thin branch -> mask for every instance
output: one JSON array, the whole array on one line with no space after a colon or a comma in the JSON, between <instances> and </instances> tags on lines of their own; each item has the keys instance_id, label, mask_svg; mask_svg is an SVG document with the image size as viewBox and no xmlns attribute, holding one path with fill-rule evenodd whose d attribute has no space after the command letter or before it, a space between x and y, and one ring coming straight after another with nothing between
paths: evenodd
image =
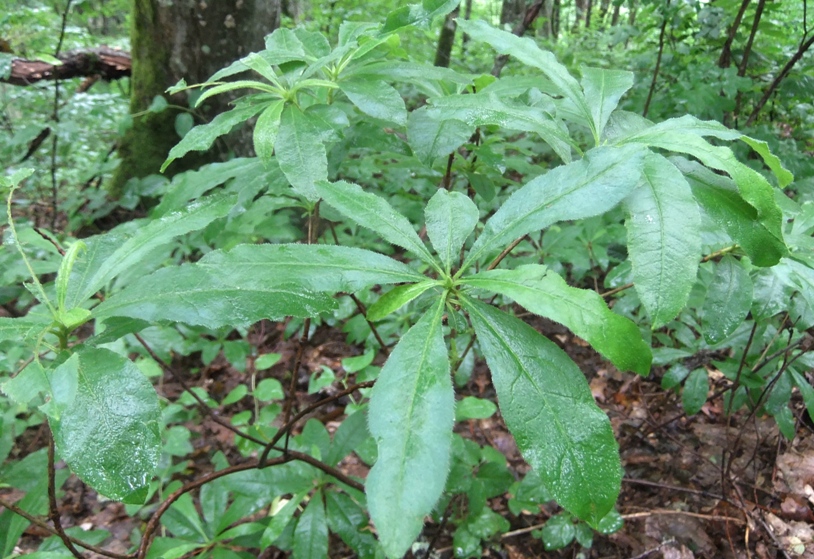
<instances>
[{"instance_id":1,"label":"thin branch","mask_svg":"<svg viewBox=\"0 0 814 559\"><path fill-rule=\"evenodd\" d=\"M48 437L48 444L47 467L48 485L47 489L49 508L49 517L53 524L55 532L72 555L78 559L84 559L82 553L75 547L66 533L62 525L58 502L56 496L55 471L55 450L53 436L49 430Z\"/></svg>"},{"instance_id":2,"label":"thin branch","mask_svg":"<svg viewBox=\"0 0 814 559\"><path fill-rule=\"evenodd\" d=\"M349 295L356 305L361 314L365 319L370 329L380 346L385 355L389 356L389 350L383 339L380 335L375 325L367 317L367 313L365 305L358 298L355 294L349 294Z\"/></svg>"},{"instance_id":3,"label":"thin branch","mask_svg":"<svg viewBox=\"0 0 814 559\"><path fill-rule=\"evenodd\" d=\"M55 132L52 136L52 141L50 163L51 193L52 210L51 223L51 231L55 230L58 216L58 200L57 163L58 133ZM67 20L71 5L72 0L67 0L62 16L61 26L57 46L55 50L54 56L58 57L60 53L64 39L67 25ZM60 91L60 82L58 78L54 82L54 93L52 117L53 122L58 123L59 119Z\"/></svg>"},{"instance_id":4,"label":"thin branch","mask_svg":"<svg viewBox=\"0 0 814 559\"><path fill-rule=\"evenodd\" d=\"M265 444L265 441L243 432L217 415L216 411L211 408L185 381L179 374L154 352L147 342L137 333L133 335L145 349L153 360L155 360L164 371L172 376L181 386L196 402L200 410L219 425L227 429L238 436L261 446Z\"/></svg>"},{"instance_id":5,"label":"thin branch","mask_svg":"<svg viewBox=\"0 0 814 559\"><path fill-rule=\"evenodd\" d=\"M306 415L321 407L348 395L360 389L372 387L375 381L368 381L353 385L338 393L317 402L306 408L298 413L281 427L269 443L264 443L265 448L259 460L259 468L265 467L265 463L269 453L280 439L291 430L296 423Z\"/></svg>"},{"instance_id":6,"label":"thin branch","mask_svg":"<svg viewBox=\"0 0 814 559\"><path fill-rule=\"evenodd\" d=\"M487 268L487 270L491 270L495 269L504 258L525 238L525 235L518 238L514 241L501 252L490 264Z\"/></svg>"},{"instance_id":7,"label":"thin branch","mask_svg":"<svg viewBox=\"0 0 814 559\"><path fill-rule=\"evenodd\" d=\"M660 71L660 67L662 59L665 42L665 33L668 20L668 16L665 12L660 31L659 40L659 45L656 64L653 73L651 83L643 110L643 116L647 117L652 99L656 86L658 76ZM667 5L669 8L669 1Z\"/></svg>"},{"instance_id":8,"label":"thin branch","mask_svg":"<svg viewBox=\"0 0 814 559\"><path fill-rule=\"evenodd\" d=\"M731 48L743 17L748 6L752 0L742 0L742 2L738 12L735 17L731 26L730 26L727 38L722 48L718 62L718 66L722 68L726 68L730 66L731 60Z\"/></svg>"}]
</instances>

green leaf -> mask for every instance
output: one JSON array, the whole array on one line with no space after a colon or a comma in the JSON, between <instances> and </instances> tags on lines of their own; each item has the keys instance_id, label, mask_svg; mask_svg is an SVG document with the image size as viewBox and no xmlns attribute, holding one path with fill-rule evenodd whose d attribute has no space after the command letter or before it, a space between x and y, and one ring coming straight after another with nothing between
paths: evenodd
<instances>
[{"instance_id":1,"label":"green leaf","mask_svg":"<svg viewBox=\"0 0 814 559\"><path fill-rule=\"evenodd\" d=\"M315 201L319 198L314 189L315 182L326 180L328 176L328 165L326 148L321 139L319 130L299 108L293 105L289 105L283 110L275 145L275 152L280 168L288 179L295 191L309 200Z\"/></svg>"},{"instance_id":2,"label":"green leaf","mask_svg":"<svg viewBox=\"0 0 814 559\"><path fill-rule=\"evenodd\" d=\"M596 406L585 378L574 362L552 342L521 321L481 302L465 299L463 303L468 312L491 373L504 419L524 457L537 472L558 503L578 517L594 526L612 509L620 490L622 473L617 445L607 416Z\"/></svg>"},{"instance_id":3,"label":"green leaf","mask_svg":"<svg viewBox=\"0 0 814 559\"><path fill-rule=\"evenodd\" d=\"M652 358L649 346L644 342L637 326L628 319L610 311L602 297L593 291L570 287L559 275L541 265L524 265L511 270L498 269L482 272L462 279L461 283L508 296L529 311L560 323L585 340L621 370L631 370L642 375L648 375Z\"/></svg>"},{"instance_id":4,"label":"green leaf","mask_svg":"<svg viewBox=\"0 0 814 559\"><path fill-rule=\"evenodd\" d=\"M372 305L368 308L367 315L367 319L373 322L381 320L393 312L397 310L423 293L430 288L437 285L436 280L427 280L416 283L397 286L384 294Z\"/></svg>"},{"instance_id":5,"label":"green leaf","mask_svg":"<svg viewBox=\"0 0 814 559\"><path fill-rule=\"evenodd\" d=\"M170 213L156 220L148 221L127 238L116 234L115 230L105 235L87 240L87 251L83 258L78 259L73 268L66 303L67 308L77 307L110 282L115 277L125 271L142 264L144 257L152 251L181 235L204 228L216 219L223 217L233 208L237 200L234 194L216 194L188 204L185 209Z\"/></svg>"},{"instance_id":6,"label":"green leaf","mask_svg":"<svg viewBox=\"0 0 814 559\"><path fill-rule=\"evenodd\" d=\"M791 379L800 392L807 410L809 416L814 422L814 388L803 375L791 368L787 370L791 375Z\"/></svg>"},{"instance_id":7,"label":"green leaf","mask_svg":"<svg viewBox=\"0 0 814 559\"><path fill-rule=\"evenodd\" d=\"M149 382L131 361L109 350L100 348L83 348L75 354L78 358L78 382L75 396L68 409L63 410L59 420L49 416L49 421L59 453L76 475L106 497L130 503L143 503L147 493L147 487L160 458L161 442L159 427L161 418L157 395Z\"/></svg>"},{"instance_id":8,"label":"green leaf","mask_svg":"<svg viewBox=\"0 0 814 559\"><path fill-rule=\"evenodd\" d=\"M294 496L289 500L273 514L271 521L261 537L261 550L264 550L272 545L283 533L286 527L290 522L302 501L307 495L309 491L305 491Z\"/></svg>"},{"instance_id":9,"label":"green leaf","mask_svg":"<svg viewBox=\"0 0 814 559\"><path fill-rule=\"evenodd\" d=\"M679 153L685 153L697 158L705 165L714 169L728 173L735 183L743 199L757 210L757 218L767 229L773 235L782 242L782 213L774 198L774 189L761 174L740 162L728 147L711 145L701 136L710 135L723 139L736 139L741 137L740 133L734 132L715 122L704 122L688 115L677 119L671 119L619 140L619 144L634 143L657 147Z\"/></svg>"},{"instance_id":10,"label":"green leaf","mask_svg":"<svg viewBox=\"0 0 814 559\"><path fill-rule=\"evenodd\" d=\"M732 180L716 174L697 163L678 158L670 158L672 162L684 173L693 191L695 198L710 218L726 231L734 241L740 245L749 256L753 264L764 267L775 266L787 252L785 243L767 228L766 224L759 220L757 211L743 199L737 191Z\"/></svg>"},{"instance_id":11,"label":"green leaf","mask_svg":"<svg viewBox=\"0 0 814 559\"><path fill-rule=\"evenodd\" d=\"M578 114L590 124L592 134L598 144L599 135L594 123L591 109L577 81L551 52L540 48L530 37L519 37L511 33L494 28L482 20L468 20L458 18L457 23L462 32L467 34L474 40L488 43L494 49L499 53L512 56L524 64L540 70L551 82L562 95L572 102L576 109Z\"/></svg>"},{"instance_id":12,"label":"green leaf","mask_svg":"<svg viewBox=\"0 0 814 559\"><path fill-rule=\"evenodd\" d=\"M40 364L35 360L28 364L15 376L0 384L0 390L9 398L18 404L27 405L40 394L45 394L50 392L50 383L48 377Z\"/></svg>"},{"instance_id":13,"label":"green leaf","mask_svg":"<svg viewBox=\"0 0 814 559\"><path fill-rule=\"evenodd\" d=\"M370 532L365 530L368 523L367 516L359 505L354 502L347 494L329 490L326 494L326 503L328 524L332 532L336 533L342 540L355 551L360 559L373 559L375 555L375 550L377 546L377 542Z\"/></svg>"},{"instance_id":14,"label":"green leaf","mask_svg":"<svg viewBox=\"0 0 814 559\"><path fill-rule=\"evenodd\" d=\"M318 490L311 498L297 523L294 534L293 559L322 559L328 557L328 528L322 492Z\"/></svg>"},{"instance_id":15,"label":"green leaf","mask_svg":"<svg viewBox=\"0 0 814 559\"><path fill-rule=\"evenodd\" d=\"M366 414L361 411L358 411L345 418L337 429L332 441L329 453L324 458L327 463L333 466L337 464L349 454L355 450L357 446L367 439L369 435L367 427Z\"/></svg>"},{"instance_id":16,"label":"green leaf","mask_svg":"<svg viewBox=\"0 0 814 559\"><path fill-rule=\"evenodd\" d=\"M479 212L477 206L464 194L457 192L450 192L444 189L439 189L428 202L425 211L425 219L427 234L438 255L448 271L450 270L454 259L459 258L461 250L466 240L475 228L479 219Z\"/></svg>"},{"instance_id":17,"label":"green leaf","mask_svg":"<svg viewBox=\"0 0 814 559\"><path fill-rule=\"evenodd\" d=\"M691 290L696 280L698 264L701 256L700 213L689 185L681 172L663 156L651 152L645 159L641 182L625 200L627 214L628 248L636 290L651 319L653 329L659 328L674 318L686 305Z\"/></svg>"},{"instance_id":18,"label":"green leaf","mask_svg":"<svg viewBox=\"0 0 814 559\"><path fill-rule=\"evenodd\" d=\"M747 271L743 268L735 258L725 255L719 263L715 264L712 281L707 290L707 294L702 309L702 321L705 340L710 344L715 344L721 342L734 332L743 322L747 315L752 304L753 292L752 282Z\"/></svg>"},{"instance_id":19,"label":"green leaf","mask_svg":"<svg viewBox=\"0 0 814 559\"><path fill-rule=\"evenodd\" d=\"M259 382L253 394L258 400L265 402L275 400L280 400L284 398L284 393L280 381L273 378L267 378Z\"/></svg>"},{"instance_id":20,"label":"green leaf","mask_svg":"<svg viewBox=\"0 0 814 559\"><path fill-rule=\"evenodd\" d=\"M427 263L440 270L436 261L430 253L408 220L394 209L386 200L372 193L366 192L359 186L345 181L331 182L324 181L316 185L317 194L324 199L327 203L346 217L360 225L370 229L379 234L384 240L413 252Z\"/></svg>"},{"instance_id":21,"label":"green leaf","mask_svg":"<svg viewBox=\"0 0 814 559\"><path fill-rule=\"evenodd\" d=\"M558 167L533 180L515 192L487 222L483 231L471 248L462 268L467 268L480 257L506 245L525 234L542 229L558 221L578 219L598 215L610 210L626 197L639 181L645 150L627 148L601 147L590 150L582 160Z\"/></svg>"},{"instance_id":22,"label":"green leaf","mask_svg":"<svg viewBox=\"0 0 814 559\"><path fill-rule=\"evenodd\" d=\"M781 189L786 187L794 181L794 177L792 173L785 168L779 158L770 151L767 143L744 135L739 138L757 153L761 156L766 164L771 170L777 179L778 185Z\"/></svg>"},{"instance_id":23,"label":"green leaf","mask_svg":"<svg viewBox=\"0 0 814 559\"><path fill-rule=\"evenodd\" d=\"M207 151L217 138L230 132L236 125L248 120L264 109L265 105L247 104L217 115L210 123L194 127L171 149L166 160L161 167L161 173L175 160L192 151Z\"/></svg>"},{"instance_id":24,"label":"green leaf","mask_svg":"<svg viewBox=\"0 0 814 559\"><path fill-rule=\"evenodd\" d=\"M432 100L432 105L428 108L427 116L443 123L452 120L462 121L473 127L478 126L497 125L505 129L533 132L539 135L565 163L571 162L571 148L576 147L565 126L540 107L524 105L517 103L509 104L500 97L490 92L483 92L476 94L452 95Z\"/></svg>"},{"instance_id":25,"label":"green leaf","mask_svg":"<svg viewBox=\"0 0 814 559\"><path fill-rule=\"evenodd\" d=\"M366 493L370 513L387 556L393 559L403 556L422 529L424 517L429 514L442 494L449 469L451 439L454 416L454 397L447 349L442 336L442 318L445 302L441 297L437 304L424 315L401 339L387 360L371 393L369 413L369 428L378 445L378 458L366 479Z\"/></svg>"},{"instance_id":26,"label":"green leaf","mask_svg":"<svg viewBox=\"0 0 814 559\"><path fill-rule=\"evenodd\" d=\"M455 408L455 421L463 421L471 419L485 419L491 417L497 410L497 406L492 402L485 399L468 396L459 401Z\"/></svg>"},{"instance_id":27,"label":"green leaf","mask_svg":"<svg viewBox=\"0 0 814 559\"><path fill-rule=\"evenodd\" d=\"M282 112L285 104L283 100L279 100L271 103L259 116L254 128L253 139L253 144L258 157L267 165L272 157L277 136L280 126Z\"/></svg>"},{"instance_id":28,"label":"green leaf","mask_svg":"<svg viewBox=\"0 0 814 559\"><path fill-rule=\"evenodd\" d=\"M409 144L415 156L423 163L429 166L436 158L447 156L468 141L474 132L475 126L459 120L453 119L441 118L434 112L430 112L430 108L425 106L411 112L408 118L407 127L407 132Z\"/></svg>"},{"instance_id":29,"label":"green leaf","mask_svg":"<svg viewBox=\"0 0 814 559\"><path fill-rule=\"evenodd\" d=\"M276 29L269 35L265 39L265 50L260 53L267 62L272 65L279 65L293 61L303 61L307 59L302 41L298 37L293 30L281 27Z\"/></svg>"},{"instance_id":30,"label":"green leaf","mask_svg":"<svg viewBox=\"0 0 814 559\"><path fill-rule=\"evenodd\" d=\"M687 415L692 416L699 412L706 401L709 388L709 383L707 371L703 368L699 368L692 371L685 381L684 388L682 395L682 402Z\"/></svg>"},{"instance_id":31,"label":"green leaf","mask_svg":"<svg viewBox=\"0 0 814 559\"><path fill-rule=\"evenodd\" d=\"M423 276L391 258L367 250L327 245L280 244L276 245L240 245L228 252L213 251L196 263L162 269L150 275L135 281L122 291L109 298L94 310L94 317L125 316L147 320L167 320L205 325L210 327L247 325L263 318L278 319L287 316L314 316L337 307L333 298L323 292L354 292L369 285L422 280Z\"/></svg>"},{"instance_id":32,"label":"green leaf","mask_svg":"<svg viewBox=\"0 0 814 559\"><path fill-rule=\"evenodd\" d=\"M356 107L364 113L372 117L396 123L399 127L407 124L407 112L404 101L398 91L384 81L364 78L350 78L339 82L339 87Z\"/></svg>"},{"instance_id":33,"label":"green leaf","mask_svg":"<svg viewBox=\"0 0 814 559\"><path fill-rule=\"evenodd\" d=\"M604 128L611 114L617 106L621 96L633 86L634 76L633 72L587 67L583 66L581 70L582 78L581 82L586 102L590 108L593 122L597 137L602 138Z\"/></svg>"},{"instance_id":34,"label":"green leaf","mask_svg":"<svg viewBox=\"0 0 814 559\"><path fill-rule=\"evenodd\" d=\"M15 318L0 317L0 342L8 340L12 340L21 341L27 338L31 334L45 329L51 322L50 317L40 316L26 316L28 317Z\"/></svg>"},{"instance_id":35,"label":"green leaf","mask_svg":"<svg viewBox=\"0 0 814 559\"><path fill-rule=\"evenodd\" d=\"M558 514L547 521L545 525L541 530L542 539L546 550L555 550L564 548L572 542L576 535L576 529L569 514Z\"/></svg>"},{"instance_id":36,"label":"green leaf","mask_svg":"<svg viewBox=\"0 0 814 559\"><path fill-rule=\"evenodd\" d=\"M39 408L50 418L57 421L61 419L63 413L71 408L75 402L78 389L79 377L79 356L75 354L49 372L44 373L47 379L47 402ZM37 383L38 389L41 385L40 379L30 379Z\"/></svg>"},{"instance_id":37,"label":"green leaf","mask_svg":"<svg viewBox=\"0 0 814 559\"><path fill-rule=\"evenodd\" d=\"M451 13L458 5L461 0L422 0L421 4L411 4L400 7L389 13L380 34L388 34L408 26L423 28L427 28L434 18Z\"/></svg>"},{"instance_id":38,"label":"green leaf","mask_svg":"<svg viewBox=\"0 0 814 559\"><path fill-rule=\"evenodd\" d=\"M470 185L474 191L484 199L484 201L489 202L493 199L496 193L496 189L494 183L488 175L480 173L466 173L466 175Z\"/></svg>"}]
</instances>

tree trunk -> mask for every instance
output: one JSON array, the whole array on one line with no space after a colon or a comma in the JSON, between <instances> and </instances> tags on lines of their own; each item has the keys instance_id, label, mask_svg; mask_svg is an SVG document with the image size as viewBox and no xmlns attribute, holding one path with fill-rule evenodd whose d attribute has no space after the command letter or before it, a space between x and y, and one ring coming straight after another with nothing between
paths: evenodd
<instances>
[{"instance_id":1,"label":"tree trunk","mask_svg":"<svg viewBox=\"0 0 814 559\"><path fill-rule=\"evenodd\" d=\"M560 30L561 2L561 0L553 0L552 4L551 15L551 37L556 41L558 38Z\"/></svg>"},{"instance_id":2,"label":"tree trunk","mask_svg":"<svg viewBox=\"0 0 814 559\"><path fill-rule=\"evenodd\" d=\"M732 24L729 29L727 38L722 48L718 62L718 66L722 68L726 68L730 66L731 62L731 48L744 14L751 0L742 0L739 10L734 19Z\"/></svg>"},{"instance_id":3,"label":"tree trunk","mask_svg":"<svg viewBox=\"0 0 814 559\"><path fill-rule=\"evenodd\" d=\"M434 62L434 66L449 67L451 59L451 53L454 42L457 25L454 19L458 17L459 9L457 8L447 15L440 33Z\"/></svg>"},{"instance_id":4,"label":"tree trunk","mask_svg":"<svg viewBox=\"0 0 814 559\"><path fill-rule=\"evenodd\" d=\"M514 25L522 16L525 12L525 0L503 0L502 5L500 21L501 24L507 24Z\"/></svg>"},{"instance_id":5,"label":"tree trunk","mask_svg":"<svg viewBox=\"0 0 814 559\"><path fill-rule=\"evenodd\" d=\"M119 145L120 164L108 189L113 198L121 195L128 180L143 177L158 172L169 151L180 139L175 130L175 118L182 111L170 107L158 113L146 112L154 97L162 94L170 105L185 107L190 105L188 94L166 95L165 90L183 78L188 84L203 83L215 72L248 53L264 48L264 37L279 26L280 10L279 0L238 0L234 2L211 2L188 0L132 0L131 32L132 79L130 112L135 115L132 127L126 132ZM228 96L215 96L196 110L196 124L210 121L215 115L228 109ZM168 170L169 175L194 167L217 158L216 154L209 153L185 158L172 164ZM239 154L251 154L250 134L238 134L230 148Z\"/></svg>"}]
</instances>

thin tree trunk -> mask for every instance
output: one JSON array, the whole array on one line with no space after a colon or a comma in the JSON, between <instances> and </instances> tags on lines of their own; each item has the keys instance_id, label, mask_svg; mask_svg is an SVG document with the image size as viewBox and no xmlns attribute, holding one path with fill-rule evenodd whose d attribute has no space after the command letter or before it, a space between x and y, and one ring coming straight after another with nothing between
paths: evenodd
<instances>
[{"instance_id":1,"label":"thin tree trunk","mask_svg":"<svg viewBox=\"0 0 814 559\"><path fill-rule=\"evenodd\" d=\"M465 0L464 15L464 20L470 20L471 16L473 0ZM468 34L464 33L462 37L461 50L461 58L464 60L466 51L467 44L470 38Z\"/></svg>"},{"instance_id":2,"label":"thin tree trunk","mask_svg":"<svg viewBox=\"0 0 814 559\"><path fill-rule=\"evenodd\" d=\"M525 11L525 0L502 0L500 23L503 24L508 24L515 25Z\"/></svg>"},{"instance_id":3,"label":"thin tree trunk","mask_svg":"<svg viewBox=\"0 0 814 559\"><path fill-rule=\"evenodd\" d=\"M730 66L731 62L731 48L733 43L742 19L751 0L742 0L741 5L728 32L727 38L722 48L718 62L718 66L722 68L726 68Z\"/></svg>"},{"instance_id":4,"label":"thin tree trunk","mask_svg":"<svg viewBox=\"0 0 814 559\"><path fill-rule=\"evenodd\" d=\"M587 0L586 6L585 19L585 27L586 29L590 28L591 24L591 19L593 3L593 0Z\"/></svg>"},{"instance_id":5,"label":"thin tree trunk","mask_svg":"<svg viewBox=\"0 0 814 559\"><path fill-rule=\"evenodd\" d=\"M649 111L651 101L654 93L662 59L665 41L665 32L668 18L665 12L662 25L660 30L659 43L659 47L656 64L654 70L652 79L643 111L643 116L646 117Z\"/></svg>"},{"instance_id":6,"label":"thin tree trunk","mask_svg":"<svg viewBox=\"0 0 814 559\"><path fill-rule=\"evenodd\" d=\"M551 13L551 25L552 33L551 35L554 40L558 40L560 30L561 12L561 0L553 0L552 8Z\"/></svg>"},{"instance_id":7,"label":"thin tree trunk","mask_svg":"<svg viewBox=\"0 0 814 559\"><path fill-rule=\"evenodd\" d=\"M610 4L610 0L601 0L599 14L600 26L604 27L607 14L609 10Z\"/></svg>"},{"instance_id":8,"label":"thin tree trunk","mask_svg":"<svg viewBox=\"0 0 814 559\"><path fill-rule=\"evenodd\" d=\"M746 123L747 128L753 123L766 103L785 77L789 74L793 67L803 56L814 43L814 35L806 40L804 37L797 51L789 60L780 72L771 83L755 106Z\"/></svg>"},{"instance_id":9,"label":"thin tree trunk","mask_svg":"<svg viewBox=\"0 0 814 559\"><path fill-rule=\"evenodd\" d=\"M457 8L447 15L440 33L434 62L434 66L449 67L451 59L451 53L454 42L457 25L455 21L460 10Z\"/></svg>"},{"instance_id":10,"label":"thin tree trunk","mask_svg":"<svg viewBox=\"0 0 814 559\"><path fill-rule=\"evenodd\" d=\"M619 20L620 16L621 4L618 4L614 6L614 10L612 16L611 23L611 27L614 27L618 25Z\"/></svg>"},{"instance_id":11,"label":"thin tree trunk","mask_svg":"<svg viewBox=\"0 0 814 559\"><path fill-rule=\"evenodd\" d=\"M749 37L747 40L738 70L738 76L745 77L753 44L759 25L765 5L765 0L759 0L756 9ZM739 90L736 96L736 101L734 115L740 115L743 98L743 93Z\"/></svg>"},{"instance_id":12,"label":"thin tree trunk","mask_svg":"<svg viewBox=\"0 0 814 559\"><path fill-rule=\"evenodd\" d=\"M535 3L527 8L524 18L514 27L512 33L518 36L523 36L528 29L539 14L545 0L537 0ZM508 60L508 55L499 55L495 60L491 73L494 77L499 77L500 73Z\"/></svg>"}]
</instances>

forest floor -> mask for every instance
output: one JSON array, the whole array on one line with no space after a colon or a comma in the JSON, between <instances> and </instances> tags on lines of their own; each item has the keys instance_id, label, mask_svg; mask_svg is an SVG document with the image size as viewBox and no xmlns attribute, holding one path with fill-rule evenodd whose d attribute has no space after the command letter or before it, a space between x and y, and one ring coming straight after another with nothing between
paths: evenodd
<instances>
[{"instance_id":1,"label":"forest floor","mask_svg":"<svg viewBox=\"0 0 814 559\"><path fill-rule=\"evenodd\" d=\"M611 535L595 534L593 547L585 550L574 544L559 551L546 551L536 532L558 509L553 503L514 516L507 506L509 494L490 499L490 506L511 522L511 530L495 541L484 543L484 557L508 559L554 558L607 559L737 559L814 558L814 434L800 402L792 401L799 421L794 441L783 439L772 420L740 412L727 419L720 398L709 401L698 415L685 417L678 394L660 388L661 371L656 367L648 379L614 370L582 341L560 326L537 318L531 323L559 344L578 363L588 379L595 399L609 416L619 444L625 475L617 507L626 522L621 530ZM95 494L73 476L64 484L61 505L63 525L107 530L113 535L102 546L118 553L127 553L132 532L144 522L126 515L122 504L98 501ZM346 344L343 333L325 327L318 330L304 348L298 396L300 409L320 398L306 393L308 374L326 365L337 370L342 358L359 354L359 349ZM188 457L185 481L212 470L211 455L221 449L228 456L238 456L233 445L233 434L208 418L188 426L193 432L194 453ZM495 447L505 454L512 471L519 479L528 469L498 414L486 420L468 420L455 427L461 435ZM188 380L212 392L226 394L244 378L220 357ZM283 341L279 327L261 340L263 352L273 351L282 354L281 362L266 372L282 380L296 353L298 340ZM433 542L433 557L452 558L452 527L429 523L422 537ZM486 367L479 365L459 396L471 395L496 400ZM320 409L317 416L332 431L343 417L343 399ZM47 533L33 525L22 539L21 551L34 551ZM29 434L15 452L18 458L44 444L45 433ZM364 477L368 468L352 455L338 466L350 475ZM173 401L183 388L169 376L159 384L161 394ZM354 557L338 538L331 535L331 558ZM241 411L237 404L222 411L222 418ZM269 549L261 557L267 559L287 556ZM186 357L177 368L195 366ZM715 392L716 372L709 371Z\"/></svg>"}]
</instances>

